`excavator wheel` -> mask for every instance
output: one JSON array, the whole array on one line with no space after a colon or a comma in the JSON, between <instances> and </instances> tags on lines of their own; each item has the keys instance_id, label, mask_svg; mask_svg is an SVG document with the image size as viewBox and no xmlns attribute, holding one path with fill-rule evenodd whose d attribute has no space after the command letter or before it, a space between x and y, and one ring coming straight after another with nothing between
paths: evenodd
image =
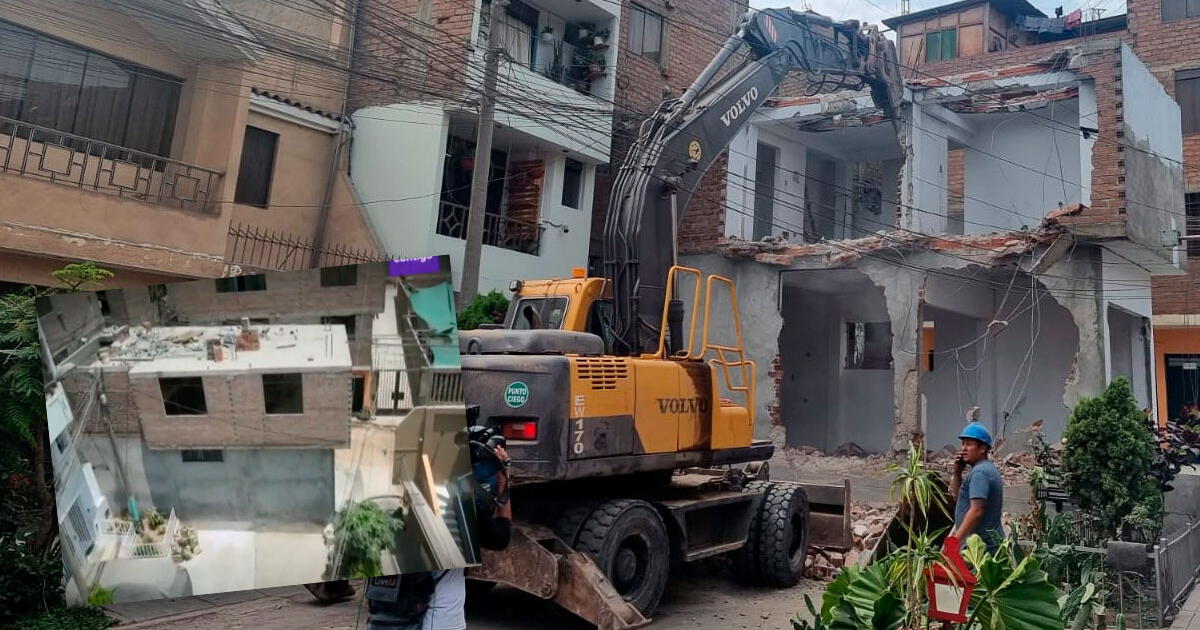
<instances>
[{"instance_id":1,"label":"excavator wheel","mask_svg":"<svg viewBox=\"0 0 1200 630\"><path fill-rule=\"evenodd\" d=\"M580 532L584 523L601 503L597 501L582 501L570 505L560 513L553 523L553 530L558 537L570 547L574 548Z\"/></svg>"},{"instance_id":2,"label":"excavator wheel","mask_svg":"<svg viewBox=\"0 0 1200 630\"><path fill-rule=\"evenodd\" d=\"M596 507L582 523L574 547L578 551L588 554L596 563L622 597L648 617L652 616L658 605L665 588L670 568L669 537L666 527L657 510L644 500L618 499L605 502Z\"/></svg>"},{"instance_id":3,"label":"excavator wheel","mask_svg":"<svg viewBox=\"0 0 1200 630\"><path fill-rule=\"evenodd\" d=\"M792 587L803 577L808 546L809 504L804 490L798 486L785 483L757 481L747 484L746 491L763 491L762 497L752 521L746 545L733 554L733 568L738 579L746 584L777 587Z\"/></svg>"}]
</instances>

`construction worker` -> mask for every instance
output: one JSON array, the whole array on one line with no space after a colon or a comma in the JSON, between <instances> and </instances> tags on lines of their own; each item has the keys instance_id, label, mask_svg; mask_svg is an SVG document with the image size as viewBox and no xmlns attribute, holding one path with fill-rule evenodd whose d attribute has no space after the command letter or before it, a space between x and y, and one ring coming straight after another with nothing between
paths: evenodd
<instances>
[{"instance_id":1,"label":"construction worker","mask_svg":"<svg viewBox=\"0 0 1200 630\"><path fill-rule=\"evenodd\" d=\"M955 523L950 535L964 542L973 534L980 535L990 552L995 552L1005 537L1001 521L1003 497L1003 480L998 470L988 457L994 442L990 433L980 422L970 422L960 434L961 449L956 459L950 486L951 496L956 496ZM972 468L964 483L963 473L967 465Z\"/></svg>"}]
</instances>

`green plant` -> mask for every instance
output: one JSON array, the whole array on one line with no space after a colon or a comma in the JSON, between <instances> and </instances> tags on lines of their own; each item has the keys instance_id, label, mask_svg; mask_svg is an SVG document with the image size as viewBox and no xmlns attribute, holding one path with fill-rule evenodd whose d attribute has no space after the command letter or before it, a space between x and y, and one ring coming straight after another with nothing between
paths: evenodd
<instances>
[{"instance_id":1,"label":"green plant","mask_svg":"<svg viewBox=\"0 0 1200 630\"><path fill-rule=\"evenodd\" d=\"M1064 436L1062 464L1066 489L1080 508L1095 518L1106 536L1119 536L1127 532L1126 516L1138 509L1152 515L1156 522L1161 523L1162 493L1151 473L1155 447L1154 436L1147 428L1143 413L1136 403L1128 379L1118 376L1099 397L1082 399L1070 416Z\"/></svg>"},{"instance_id":2,"label":"green plant","mask_svg":"<svg viewBox=\"0 0 1200 630\"><path fill-rule=\"evenodd\" d=\"M111 604L115 601L112 591L102 586L98 583L93 583L90 588L87 600L89 606L97 607Z\"/></svg>"},{"instance_id":3,"label":"green plant","mask_svg":"<svg viewBox=\"0 0 1200 630\"><path fill-rule=\"evenodd\" d=\"M335 517L334 534L337 547L341 550L341 561L337 578L342 579L353 579L377 576L381 573L381 551L392 547L395 536L402 528L402 523L394 516L387 513L376 504L369 501L363 501L352 505Z\"/></svg>"},{"instance_id":4,"label":"green plant","mask_svg":"<svg viewBox=\"0 0 1200 630\"><path fill-rule=\"evenodd\" d=\"M98 267L91 261L72 263L50 273L65 290L73 292L86 288L99 288L103 281L114 276L112 272Z\"/></svg>"},{"instance_id":5,"label":"green plant","mask_svg":"<svg viewBox=\"0 0 1200 630\"><path fill-rule=\"evenodd\" d=\"M0 621L0 625L38 613L49 613L63 605L62 563L57 544L58 528L54 501L52 472L49 463L43 378L38 334L36 300L61 290L74 291L84 287L93 288L113 274L90 263L75 263L51 273L59 287L51 288L28 286L0 295L0 479L4 480L0 492Z\"/></svg>"},{"instance_id":6,"label":"green plant","mask_svg":"<svg viewBox=\"0 0 1200 630\"><path fill-rule=\"evenodd\" d=\"M968 539L963 555L978 579L971 601L970 618L964 627L970 628L977 622L982 629L1019 628L1027 630L1062 630L1062 624L1057 592L1035 556L1029 555L1016 563L1008 540L1004 541L996 552L989 554L983 539L975 534Z\"/></svg>"},{"instance_id":7,"label":"green plant","mask_svg":"<svg viewBox=\"0 0 1200 630\"><path fill-rule=\"evenodd\" d=\"M482 324L498 324L503 322L510 301L500 292L494 290L486 294L478 294L458 316L458 330L470 330L478 328Z\"/></svg>"}]
</instances>

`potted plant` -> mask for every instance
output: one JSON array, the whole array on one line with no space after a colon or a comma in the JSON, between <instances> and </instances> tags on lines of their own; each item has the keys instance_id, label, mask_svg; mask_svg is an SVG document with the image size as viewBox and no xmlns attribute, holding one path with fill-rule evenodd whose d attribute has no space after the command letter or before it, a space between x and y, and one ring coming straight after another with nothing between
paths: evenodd
<instances>
[{"instance_id":1,"label":"potted plant","mask_svg":"<svg viewBox=\"0 0 1200 630\"><path fill-rule=\"evenodd\" d=\"M601 55L596 55L591 61L588 66L588 80L606 76L606 59Z\"/></svg>"},{"instance_id":2,"label":"potted plant","mask_svg":"<svg viewBox=\"0 0 1200 630\"><path fill-rule=\"evenodd\" d=\"M540 39L543 43L552 44L555 40L552 27L547 25L542 31L540 35Z\"/></svg>"},{"instance_id":3,"label":"potted plant","mask_svg":"<svg viewBox=\"0 0 1200 630\"><path fill-rule=\"evenodd\" d=\"M598 48L603 48L607 47L607 40L610 34L609 28L602 28L593 33L593 47Z\"/></svg>"}]
</instances>

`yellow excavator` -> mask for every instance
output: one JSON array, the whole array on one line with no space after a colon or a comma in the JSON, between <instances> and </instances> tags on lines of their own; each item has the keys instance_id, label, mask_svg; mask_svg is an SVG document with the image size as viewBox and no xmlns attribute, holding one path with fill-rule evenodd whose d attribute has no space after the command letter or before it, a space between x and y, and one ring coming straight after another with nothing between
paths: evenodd
<instances>
[{"instance_id":1,"label":"yellow excavator","mask_svg":"<svg viewBox=\"0 0 1200 630\"><path fill-rule=\"evenodd\" d=\"M792 70L839 81L849 89L868 88L882 114L895 120L902 89L894 45L873 27L782 8L749 12L716 56L680 98L664 102L645 124L617 175L604 230L603 276L513 282L514 298L502 327L460 332L465 398L472 421L502 433L513 461L514 542L505 552L484 552L482 565L468 572L478 591L500 582L552 600L605 630L646 625L663 594L671 564L728 554L736 575L745 582L782 587L794 585L803 574L808 544L849 545L849 484L827 486L769 481L768 465L774 445L753 438L757 365L745 355L734 282L677 264L678 222L703 174ZM731 57L748 48L744 63L716 79Z\"/></svg>"}]
</instances>

